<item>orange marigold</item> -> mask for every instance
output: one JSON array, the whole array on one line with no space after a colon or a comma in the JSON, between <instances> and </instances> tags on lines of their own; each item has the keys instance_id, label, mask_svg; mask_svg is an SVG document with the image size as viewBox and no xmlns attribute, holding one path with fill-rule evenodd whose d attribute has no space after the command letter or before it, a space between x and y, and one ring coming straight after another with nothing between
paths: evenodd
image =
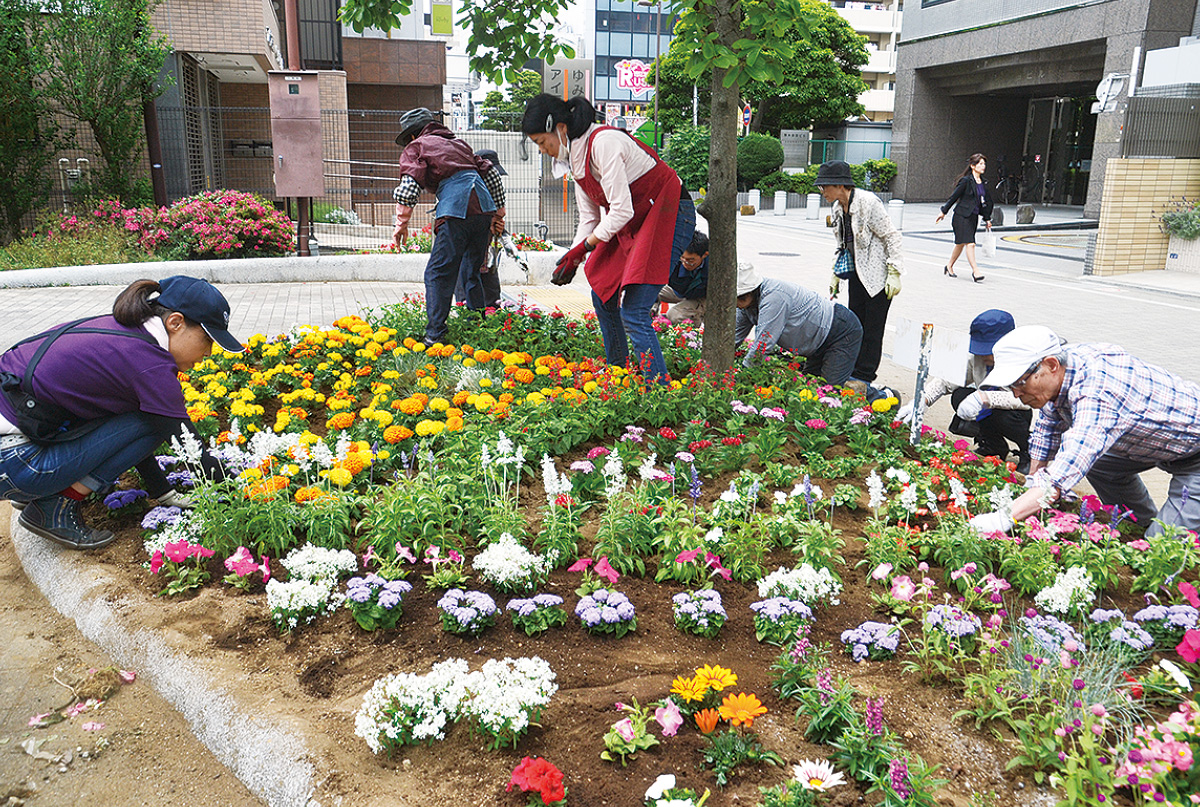
<instances>
[{"instance_id":1,"label":"orange marigold","mask_svg":"<svg viewBox=\"0 0 1200 807\"><path fill-rule=\"evenodd\" d=\"M390 444L396 444L414 435L413 431L405 426L397 425L393 425L384 430L384 440Z\"/></svg>"},{"instance_id":2,"label":"orange marigold","mask_svg":"<svg viewBox=\"0 0 1200 807\"><path fill-rule=\"evenodd\" d=\"M350 453L341 461L341 466L347 470L353 475L360 473L368 464L364 459L361 454L355 453Z\"/></svg>"},{"instance_id":3,"label":"orange marigold","mask_svg":"<svg viewBox=\"0 0 1200 807\"><path fill-rule=\"evenodd\" d=\"M513 402L514 396L510 393L505 392L501 394L498 399L500 403L509 404Z\"/></svg>"},{"instance_id":4,"label":"orange marigold","mask_svg":"<svg viewBox=\"0 0 1200 807\"><path fill-rule=\"evenodd\" d=\"M354 413L348 412L341 412L331 417L327 424L327 427L334 430L341 430L349 428L353 424L356 417Z\"/></svg>"},{"instance_id":5,"label":"orange marigold","mask_svg":"<svg viewBox=\"0 0 1200 807\"><path fill-rule=\"evenodd\" d=\"M464 419L461 417L448 417L446 423L446 431L459 431L464 427L465 423Z\"/></svg>"},{"instance_id":6,"label":"orange marigold","mask_svg":"<svg viewBox=\"0 0 1200 807\"><path fill-rule=\"evenodd\" d=\"M466 404L471 394L469 391L464 390L456 393L452 400L454 407L461 407Z\"/></svg>"},{"instance_id":7,"label":"orange marigold","mask_svg":"<svg viewBox=\"0 0 1200 807\"><path fill-rule=\"evenodd\" d=\"M425 408L425 404L415 396L411 396L399 402L398 410L407 415L414 416L421 414Z\"/></svg>"},{"instance_id":8,"label":"orange marigold","mask_svg":"<svg viewBox=\"0 0 1200 807\"><path fill-rule=\"evenodd\" d=\"M530 370L526 368L521 368L516 370L513 376L514 380L520 383L527 384L533 382L535 378L535 374Z\"/></svg>"}]
</instances>

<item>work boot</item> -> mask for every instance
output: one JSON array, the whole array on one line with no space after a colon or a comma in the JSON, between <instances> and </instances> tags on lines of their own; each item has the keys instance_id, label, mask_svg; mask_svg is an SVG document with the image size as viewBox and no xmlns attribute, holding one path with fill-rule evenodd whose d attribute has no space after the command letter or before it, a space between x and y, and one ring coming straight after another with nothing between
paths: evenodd
<instances>
[{"instance_id":1,"label":"work boot","mask_svg":"<svg viewBox=\"0 0 1200 807\"><path fill-rule=\"evenodd\" d=\"M54 495L35 500L27 504L17 520L19 524L35 534L72 549L83 550L102 548L114 541L116 536L111 531L89 528L81 519L78 501L61 495Z\"/></svg>"}]
</instances>

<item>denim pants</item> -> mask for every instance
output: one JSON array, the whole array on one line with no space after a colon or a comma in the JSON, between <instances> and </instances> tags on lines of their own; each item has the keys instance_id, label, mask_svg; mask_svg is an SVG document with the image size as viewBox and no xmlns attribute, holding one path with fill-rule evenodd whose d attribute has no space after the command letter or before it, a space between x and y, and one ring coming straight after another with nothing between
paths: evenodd
<instances>
[{"instance_id":1,"label":"denim pants","mask_svg":"<svg viewBox=\"0 0 1200 807\"><path fill-rule=\"evenodd\" d=\"M836 386L844 385L850 377L860 350L863 332L862 327L856 316L844 306L835 303L835 310L829 333L822 344L807 360L804 371L807 374L823 377L827 382Z\"/></svg>"},{"instance_id":2,"label":"denim pants","mask_svg":"<svg viewBox=\"0 0 1200 807\"><path fill-rule=\"evenodd\" d=\"M593 291L592 298L603 341L606 360L610 365L625 366L629 357L627 338L632 342L639 368L647 378L662 383L666 382L667 371L660 344L652 323L651 306L657 303L659 293L663 286L655 284L631 284L623 287L605 303ZM685 190L679 203L669 266L675 266L694 235L696 219L695 205Z\"/></svg>"},{"instance_id":3,"label":"denim pants","mask_svg":"<svg viewBox=\"0 0 1200 807\"><path fill-rule=\"evenodd\" d=\"M1147 527L1146 535L1154 536L1163 530L1151 520L1156 519L1167 525L1177 525L1193 531L1200 530L1200 454L1156 464L1105 454L1098 459L1086 475L1088 482L1093 486L1102 502L1111 505L1116 504L1132 510L1138 524ZM1157 467L1171 475L1166 502L1158 509L1138 474L1153 467Z\"/></svg>"},{"instance_id":4,"label":"denim pants","mask_svg":"<svg viewBox=\"0 0 1200 807\"><path fill-rule=\"evenodd\" d=\"M78 482L92 490L98 490L116 481L120 475L147 457L165 440L174 435L167 419L134 412L111 417L94 430L74 440L46 445L30 443L0 450L0 479L5 479L22 492L38 498L56 494Z\"/></svg>"},{"instance_id":5,"label":"denim pants","mask_svg":"<svg viewBox=\"0 0 1200 807\"><path fill-rule=\"evenodd\" d=\"M486 252L490 237L492 214L478 214L464 219L445 217L437 228L430 257L424 273L427 320L425 339L430 342L443 341L447 334L447 320L462 265L481 266L486 258Z\"/></svg>"}]
</instances>

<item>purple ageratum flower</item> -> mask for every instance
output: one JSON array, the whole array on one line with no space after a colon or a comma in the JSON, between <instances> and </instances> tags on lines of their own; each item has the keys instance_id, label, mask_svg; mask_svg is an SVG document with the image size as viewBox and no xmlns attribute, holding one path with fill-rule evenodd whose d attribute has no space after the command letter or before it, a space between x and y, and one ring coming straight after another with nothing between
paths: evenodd
<instances>
[{"instance_id":1,"label":"purple ageratum flower","mask_svg":"<svg viewBox=\"0 0 1200 807\"><path fill-rule=\"evenodd\" d=\"M1103 624L1118 619L1124 620L1124 615L1119 609L1094 609L1089 616L1089 620L1095 624Z\"/></svg>"},{"instance_id":2,"label":"purple ageratum flower","mask_svg":"<svg viewBox=\"0 0 1200 807\"><path fill-rule=\"evenodd\" d=\"M543 608L548 607L561 606L564 602L562 597L552 594L538 594L533 599L534 603L539 607Z\"/></svg>"},{"instance_id":3,"label":"purple ageratum flower","mask_svg":"<svg viewBox=\"0 0 1200 807\"><path fill-rule=\"evenodd\" d=\"M195 482L193 476L190 471L185 469L167 474L166 479L172 486L188 488L194 487Z\"/></svg>"},{"instance_id":4,"label":"purple ageratum flower","mask_svg":"<svg viewBox=\"0 0 1200 807\"><path fill-rule=\"evenodd\" d=\"M373 589L365 584L358 586L349 586L347 595L348 599L355 603L362 604L370 600L373 593Z\"/></svg>"},{"instance_id":5,"label":"purple ageratum flower","mask_svg":"<svg viewBox=\"0 0 1200 807\"><path fill-rule=\"evenodd\" d=\"M380 592L378 599L378 605L386 610L390 610L400 604L402 600L402 596L401 592L391 589L384 588Z\"/></svg>"},{"instance_id":6,"label":"purple ageratum flower","mask_svg":"<svg viewBox=\"0 0 1200 807\"><path fill-rule=\"evenodd\" d=\"M108 508L113 510L122 508L142 498L148 497L146 491L137 489L131 489L127 490L117 490L105 497L104 503Z\"/></svg>"},{"instance_id":7,"label":"purple ageratum flower","mask_svg":"<svg viewBox=\"0 0 1200 807\"><path fill-rule=\"evenodd\" d=\"M1154 638L1136 622L1125 621L1119 626L1114 628L1109 635L1110 640L1116 643L1122 644L1134 650L1143 652L1151 649L1154 645Z\"/></svg>"},{"instance_id":8,"label":"purple ageratum flower","mask_svg":"<svg viewBox=\"0 0 1200 807\"><path fill-rule=\"evenodd\" d=\"M872 648L894 654L897 650L900 637L899 629L894 625L887 623L868 621L853 629L841 632L841 641L850 648L852 656L855 662L860 662L869 657Z\"/></svg>"},{"instance_id":9,"label":"purple ageratum flower","mask_svg":"<svg viewBox=\"0 0 1200 807\"><path fill-rule=\"evenodd\" d=\"M1050 615L1039 615L1035 613L1020 618L1022 629L1048 652L1056 654L1062 649L1062 645L1068 641L1074 641L1080 652L1087 650L1082 636L1066 623Z\"/></svg>"},{"instance_id":10,"label":"purple ageratum flower","mask_svg":"<svg viewBox=\"0 0 1200 807\"><path fill-rule=\"evenodd\" d=\"M141 522L142 529L157 530L166 526L173 526L183 518L182 510L177 507L166 507L158 506L147 512Z\"/></svg>"},{"instance_id":11,"label":"purple ageratum flower","mask_svg":"<svg viewBox=\"0 0 1200 807\"><path fill-rule=\"evenodd\" d=\"M792 616L797 616L804 621L810 621L813 617L811 608L801 601L789 599L785 597L775 597L753 603L749 606L759 617L775 623Z\"/></svg>"},{"instance_id":12,"label":"purple ageratum flower","mask_svg":"<svg viewBox=\"0 0 1200 807\"><path fill-rule=\"evenodd\" d=\"M926 627L938 630L948 636L956 639L974 635L981 627L981 623L978 617L956 606L940 604L935 606L927 613L924 621Z\"/></svg>"}]
</instances>

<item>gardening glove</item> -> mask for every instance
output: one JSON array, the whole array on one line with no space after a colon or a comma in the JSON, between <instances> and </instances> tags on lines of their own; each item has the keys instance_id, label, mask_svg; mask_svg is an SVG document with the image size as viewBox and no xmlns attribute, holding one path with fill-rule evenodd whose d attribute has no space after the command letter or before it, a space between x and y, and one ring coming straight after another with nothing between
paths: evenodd
<instances>
[{"instance_id":1,"label":"gardening glove","mask_svg":"<svg viewBox=\"0 0 1200 807\"><path fill-rule=\"evenodd\" d=\"M836 299L840 289L840 280L836 274L832 274L829 288L831 299Z\"/></svg>"},{"instance_id":2,"label":"gardening glove","mask_svg":"<svg viewBox=\"0 0 1200 807\"><path fill-rule=\"evenodd\" d=\"M586 238L570 248L559 260L552 275L551 282L559 286L569 284L573 278L579 265L585 260L587 254L590 250Z\"/></svg>"},{"instance_id":3,"label":"gardening glove","mask_svg":"<svg viewBox=\"0 0 1200 807\"><path fill-rule=\"evenodd\" d=\"M181 509L194 509L195 503L193 497L179 493L173 489L157 497L157 501L160 506L167 507L177 507Z\"/></svg>"},{"instance_id":4,"label":"gardening glove","mask_svg":"<svg viewBox=\"0 0 1200 807\"><path fill-rule=\"evenodd\" d=\"M505 207L499 207L492 215L491 231L494 235L498 236L504 233L505 229Z\"/></svg>"},{"instance_id":5,"label":"gardening glove","mask_svg":"<svg viewBox=\"0 0 1200 807\"><path fill-rule=\"evenodd\" d=\"M885 283L885 293L888 300L893 299L901 290L901 277L899 269L890 263L887 267L887 275Z\"/></svg>"},{"instance_id":6,"label":"gardening glove","mask_svg":"<svg viewBox=\"0 0 1200 807\"><path fill-rule=\"evenodd\" d=\"M977 390L973 393L962 400L956 410L956 414L964 420L969 421L977 420L988 403L982 391Z\"/></svg>"},{"instance_id":7,"label":"gardening glove","mask_svg":"<svg viewBox=\"0 0 1200 807\"><path fill-rule=\"evenodd\" d=\"M997 511L978 515L972 518L969 523L981 536L997 532L1006 533L1013 527L1015 522L1008 514Z\"/></svg>"},{"instance_id":8,"label":"gardening glove","mask_svg":"<svg viewBox=\"0 0 1200 807\"><path fill-rule=\"evenodd\" d=\"M393 241L397 247L403 246L407 239L408 235L408 227L409 221L413 213L413 208L409 206L397 203L395 217L396 222L393 237Z\"/></svg>"},{"instance_id":9,"label":"gardening glove","mask_svg":"<svg viewBox=\"0 0 1200 807\"><path fill-rule=\"evenodd\" d=\"M895 421L907 423L911 423L912 421L914 410L914 404L912 401L902 405L897 411L894 418Z\"/></svg>"}]
</instances>

